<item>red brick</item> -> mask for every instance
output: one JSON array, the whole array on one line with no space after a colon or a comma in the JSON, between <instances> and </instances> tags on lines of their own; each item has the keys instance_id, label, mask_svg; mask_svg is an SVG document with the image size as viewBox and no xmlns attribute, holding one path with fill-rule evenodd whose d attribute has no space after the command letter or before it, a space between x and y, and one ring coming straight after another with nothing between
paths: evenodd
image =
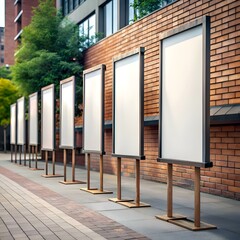
<instances>
[{"instance_id":1,"label":"red brick","mask_svg":"<svg viewBox=\"0 0 240 240\"><path fill-rule=\"evenodd\" d=\"M240 187L228 186L228 191L240 193Z\"/></svg>"}]
</instances>

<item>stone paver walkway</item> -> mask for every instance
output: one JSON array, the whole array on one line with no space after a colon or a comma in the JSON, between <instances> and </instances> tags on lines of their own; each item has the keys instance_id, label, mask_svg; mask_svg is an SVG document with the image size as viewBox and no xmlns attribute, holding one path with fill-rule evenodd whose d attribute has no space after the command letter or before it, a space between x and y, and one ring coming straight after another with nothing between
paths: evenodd
<instances>
[{"instance_id":1,"label":"stone paver walkway","mask_svg":"<svg viewBox=\"0 0 240 240\"><path fill-rule=\"evenodd\" d=\"M12 172L0 166L0 240L26 240L24 239L36 240L44 239L49 240L72 240L77 239L82 240L95 239L93 240L112 239L147 239L147 238L104 216L66 198L24 177ZM21 186L17 183L20 182Z\"/></svg>"},{"instance_id":2,"label":"stone paver walkway","mask_svg":"<svg viewBox=\"0 0 240 240\"><path fill-rule=\"evenodd\" d=\"M55 240L59 239L64 240L72 240L76 239L83 240L87 240L91 239L98 240L103 240L104 238L90 229L69 216L20 186L16 183L1 175L0 176L0 238L1 240L8 239L6 240L15 239L22 240L29 239L33 240L48 239Z\"/></svg>"}]
</instances>

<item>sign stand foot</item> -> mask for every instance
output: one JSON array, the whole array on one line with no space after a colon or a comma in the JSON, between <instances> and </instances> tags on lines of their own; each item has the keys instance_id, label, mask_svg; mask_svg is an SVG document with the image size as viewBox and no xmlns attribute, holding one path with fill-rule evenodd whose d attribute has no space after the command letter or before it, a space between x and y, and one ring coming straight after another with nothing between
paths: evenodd
<instances>
[{"instance_id":1,"label":"sign stand foot","mask_svg":"<svg viewBox=\"0 0 240 240\"><path fill-rule=\"evenodd\" d=\"M188 219L186 217L181 219L177 218L177 216L173 218L169 218L168 214L165 218L163 217L165 216L155 216L158 218L169 222L187 229L194 231L207 230L212 229L216 229L217 227L213 225L206 223L200 221L200 204L201 206L200 199L200 167L195 167L195 188L194 195L195 199L194 204L194 220ZM171 166L168 166L168 174L170 170L172 171ZM170 173L169 177L170 175L169 179L170 181L172 177ZM168 212L169 210L169 205L168 207ZM169 197L168 195L168 199L169 201ZM171 196L170 199L171 200L172 200ZM170 212L167 213L169 214Z\"/></svg>"},{"instance_id":2,"label":"sign stand foot","mask_svg":"<svg viewBox=\"0 0 240 240\"><path fill-rule=\"evenodd\" d=\"M63 177L63 175L59 174L55 174L55 150L53 150L52 153L52 165L53 171L52 169L53 173L51 174L49 174L47 170L46 172L46 174L42 175L42 177L49 178ZM48 155L46 155L47 151L46 150L45 157L46 158L48 158ZM47 169L47 165L46 168Z\"/></svg>"},{"instance_id":3,"label":"sign stand foot","mask_svg":"<svg viewBox=\"0 0 240 240\"><path fill-rule=\"evenodd\" d=\"M35 154L35 168L31 168L31 170L35 171L40 170L45 170L42 168L38 168L38 159L37 158L38 150L37 146L34 147L33 145L32 150L32 155L34 159L34 152Z\"/></svg>"},{"instance_id":4,"label":"sign stand foot","mask_svg":"<svg viewBox=\"0 0 240 240\"><path fill-rule=\"evenodd\" d=\"M150 205L142 202L140 202L140 160L138 159L136 159L136 197L135 201L127 202L119 202L119 204L123 205L130 208L135 208L146 207L150 207Z\"/></svg>"},{"instance_id":5,"label":"sign stand foot","mask_svg":"<svg viewBox=\"0 0 240 240\"><path fill-rule=\"evenodd\" d=\"M72 149L72 181L67 181L67 151L66 149L62 150L64 151L64 179L63 181L59 181L59 183L66 185L79 184L85 184L87 183L82 181L76 180L75 179L75 149Z\"/></svg>"},{"instance_id":6,"label":"sign stand foot","mask_svg":"<svg viewBox=\"0 0 240 240\"><path fill-rule=\"evenodd\" d=\"M88 167L87 176L88 174L87 181L87 188L83 188L79 189L93 194L111 194L114 192L103 190L103 155L100 155L100 189L96 188L91 188L90 185L90 166L91 162L90 164L91 158L90 160L90 155L89 153L85 155L85 159L87 155L87 163Z\"/></svg>"}]
</instances>

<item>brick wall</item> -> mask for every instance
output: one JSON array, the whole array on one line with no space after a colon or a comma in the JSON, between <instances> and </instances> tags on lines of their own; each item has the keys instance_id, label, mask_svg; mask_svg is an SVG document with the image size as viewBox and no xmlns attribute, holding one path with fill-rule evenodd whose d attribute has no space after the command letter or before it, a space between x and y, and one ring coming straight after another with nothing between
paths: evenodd
<instances>
[{"instance_id":1,"label":"brick wall","mask_svg":"<svg viewBox=\"0 0 240 240\"><path fill-rule=\"evenodd\" d=\"M14 63L14 55L15 43L14 39L15 35L15 22L14 24L15 9L13 3L13 1L5 1L5 9L7 14L5 14L5 50L4 54L5 64L13 65Z\"/></svg>"},{"instance_id":2,"label":"brick wall","mask_svg":"<svg viewBox=\"0 0 240 240\"><path fill-rule=\"evenodd\" d=\"M106 64L105 87L105 120L112 120L112 77L113 73L112 64L112 58L120 54L130 51L139 47L145 47L145 52L144 95L145 93L144 106L145 116L158 115L159 99L159 34L199 17L206 15L211 16L211 94L210 102L211 106L219 105L240 103L240 1L234 0L223 1L211 0L194 0L190 1L180 0L160 10L125 28L88 49L85 54L85 69L101 64ZM233 198L240 199L240 125L230 126L211 126L211 157L214 167L210 169L202 170L202 191L225 196ZM141 177L150 180L166 182L166 164L157 163L156 159L158 155L158 126L148 126L144 128L145 134L145 150L146 160L141 162ZM192 187L193 183L193 168L176 165L174 165L174 180L175 184L186 187ZM112 134L111 129L105 130L105 149L107 154L104 157L104 171L108 173L116 173L116 158L111 158L112 144ZM134 176L135 167L133 160L127 159L123 159L122 164L122 169L123 175L130 176ZM98 155L92 155L92 168L98 170L99 166Z\"/></svg>"}]
</instances>

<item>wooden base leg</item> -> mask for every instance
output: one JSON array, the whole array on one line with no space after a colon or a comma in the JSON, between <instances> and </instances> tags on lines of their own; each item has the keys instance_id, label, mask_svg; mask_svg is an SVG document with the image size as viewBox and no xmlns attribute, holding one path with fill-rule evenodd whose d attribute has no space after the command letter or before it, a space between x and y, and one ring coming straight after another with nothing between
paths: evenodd
<instances>
[{"instance_id":1,"label":"wooden base leg","mask_svg":"<svg viewBox=\"0 0 240 240\"><path fill-rule=\"evenodd\" d=\"M85 154L88 155L87 158L88 171L87 175L88 173L87 184L87 188L81 188L81 190L94 194L111 194L112 192L113 191L109 191L103 190L103 155L100 155L100 189L96 188L90 188L90 154Z\"/></svg>"},{"instance_id":2,"label":"wooden base leg","mask_svg":"<svg viewBox=\"0 0 240 240\"><path fill-rule=\"evenodd\" d=\"M173 179L172 175L173 169L173 165L170 163L168 163L167 166L167 201L167 214L165 215L156 215L155 217L158 219L166 221L173 220L186 219L186 216L185 216L178 214L174 214L173 216L173 183L172 185Z\"/></svg>"},{"instance_id":3,"label":"wooden base leg","mask_svg":"<svg viewBox=\"0 0 240 240\"><path fill-rule=\"evenodd\" d=\"M119 202L119 204L123 205L130 208L135 208L146 207L150 207L150 205L142 202L140 202L140 160L138 159L136 159L136 194L135 203L134 201L128 202L130 201L124 202Z\"/></svg>"},{"instance_id":4,"label":"wooden base leg","mask_svg":"<svg viewBox=\"0 0 240 240\"><path fill-rule=\"evenodd\" d=\"M21 161L21 157L22 149L20 144L19 149L19 164L21 165L22 164Z\"/></svg>"},{"instance_id":5,"label":"wooden base leg","mask_svg":"<svg viewBox=\"0 0 240 240\"><path fill-rule=\"evenodd\" d=\"M122 199L121 188L121 159L119 156L117 159L117 198L109 198L109 202L110 201L118 203L123 202L129 202L134 200L130 199Z\"/></svg>"},{"instance_id":6,"label":"wooden base leg","mask_svg":"<svg viewBox=\"0 0 240 240\"><path fill-rule=\"evenodd\" d=\"M199 167L195 167L195 189L194 193L195 197L194 206L194 221L190 219L174 220L176 219L169 220L169 222L187 229L194 231L207 230L212 229L216 229L216 226L202 222L200 220L200 178L200 169Z\"/></svg>"},{"instance_id":7,"label":"wooden base leg","mask_svg":"<svg viewBox=\"0 0 240 240\"><path fill-rule=\"evenodd\" d=\"M24 151L24 166L26 166L26 145L23 145Z\"/></svg>"},{"instance_id":8,"label":"wooden base leg","mask_svg":"<svg viewBox=\"0 0 240 240\"><path fill-rule=\"evenodd\" d=\"M53 150L52 153L52 169L53 167L52 172L54 173L50 174L45 175L47 174L42 175L42 177L47 178L52 178L63 177L63 175L61 174L56 174L55 171L55 161L56 157L55 150Z\"/></svg>"},{"instance_id":9,"label":"wooden base leg","mask_svg":"<svg viewBox=\"0 0 240 240\"><path fill-rule=\"evenodd\" d=\"M15 149L14 147L15 151L15 164L17 164L17 145L15 143Z\"/></svg>"},{"instance_id":10,"label":"wooden base leg","mask_svg":"<svg viewBox=\"0 0 240 240\"><path fill-rule=\"evenodd\" d=\"M79 184L83 184L87 183L82 181L76 180L75 179L75 149L72 150L72 181L67 181L67 176L66 178L67 170L67 153L65 148L64 150L64 181L59 181L59 183L66 185Z\"/></svg>"},{"instance_id":11,"label":"wooden base leg","mask_svg":"<svg viewBox=\"0 0 240 240\"><path fill-rule=\"evenodd\" d=\"M29 144L28 148L29 160L29 168L31 168L31 146Z\"/></svg>"},{"instance_id":12,"label":"wooden base leg","mask_svg":"<svg viewBox=\"0 0 240 240\"><path fill-rule=\"evenodd\" d=\"M13 162L13 145L11 145L11 162Z\"/></svg>"},{"instance_id":13,"label":"wooden base leg","mask_svg":"<svg viewBox=\"0 0 240 240\"><path fill-rule=\"evenodd\" d=\"M45 170L42 168L38 168L38 146L32 146L32 157L33 161L35 158L35 167L33 168L29 168L34 171L41 170ZM46 171L48 171L48 164L49 163L45 162L46 166ZM47 157L47 162L48 160L48 156L46 152L47 152L46 150L45 155L45 160Z\"/></svg>"}]
</instances>

